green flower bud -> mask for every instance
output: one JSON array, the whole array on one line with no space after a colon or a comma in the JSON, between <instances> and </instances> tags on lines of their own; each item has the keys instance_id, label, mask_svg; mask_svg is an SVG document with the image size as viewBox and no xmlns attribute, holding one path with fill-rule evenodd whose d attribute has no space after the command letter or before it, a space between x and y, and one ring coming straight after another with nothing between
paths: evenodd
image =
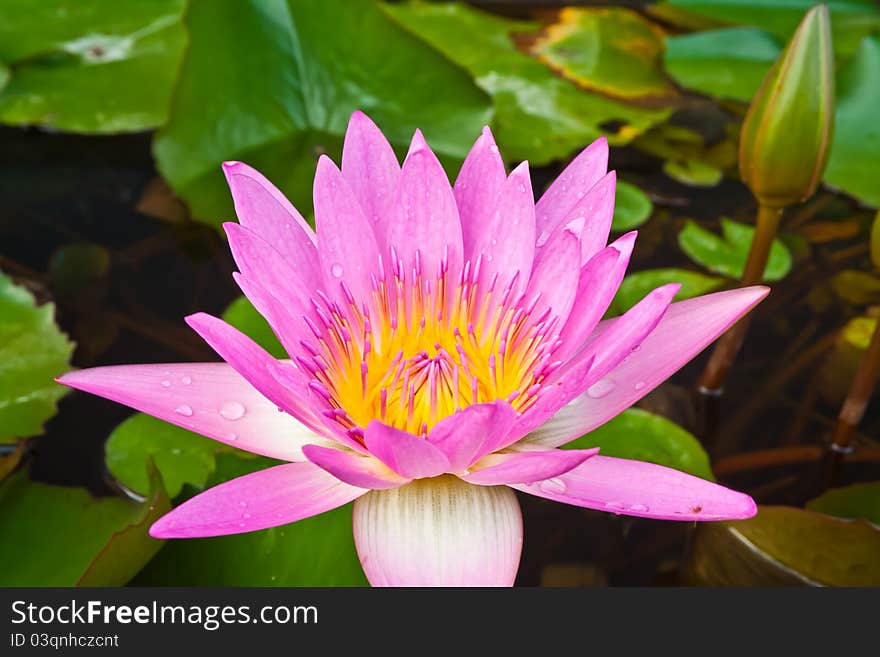
<instances>
[{"instance_id":1,"label":"green flower bud","mask_svg":"<svg viewBox=\"0 0 880 657\"><path fill-rule=\"evenodd\" d=\"M742 178L762 205L778 208L806 199L814 192L822 176L830 151L834 121L834 68L829 13L826 5L817 5L807 12L787 46L766 76L746 115L740 141L739 161Z\"/></svg>"}]
</instances>

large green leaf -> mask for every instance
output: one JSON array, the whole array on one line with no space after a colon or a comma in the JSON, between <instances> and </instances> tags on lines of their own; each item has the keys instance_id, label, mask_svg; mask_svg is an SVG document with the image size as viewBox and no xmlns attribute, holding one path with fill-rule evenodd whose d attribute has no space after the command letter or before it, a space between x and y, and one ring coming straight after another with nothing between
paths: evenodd
<instances>
[{"instance_id":1,"label":"large green leaf","mask_svg":"<svg viewBox=\"0 0 880 657\"><path fill-rule=\"evenodd\" d=\"M877 117L880 106L880 35L874 35L863 41L855 58L838 73L836 119L831 153L824 177L826 182L855 196L865 203L880 208L880 187L877 183L877 172L880 167L880 122Z\"/></svg>"},{"instance_id":2,"label":"large green leaf","mask_svg":"<svg viewBox=\"0 0 880 657\"><path fill-rule=\"evenodd\" d=\"M663 31L638 13L628 8L568 8L562 9L558 22L550 25L529 50L554 70L584 88L593 89L611 96L627 99L651 97L671 97L677 94L662 70Z\"/></svg>"},{"instance_id":3,"label":"large green leaf","mask_svg":"<svg viewBox=\"0 0 880 657\"><path fill-rule=\"evenodd\" d=\"M631 230L645 223L650 217L653 210L653 205L647 195L635 185L624 181L617 181L616 194L612 230L616 232L621 232Z\"/></svg>"},{"instance_id":4,"label":"large green leaf","mask_svg":"<svg viewBox=\"0 0 880 657\"><path fill-rule=\"evenodd\" d=\"M52 379L66 371L73 346L54 324L54 305L48 304L38 307L32 295L23 288L13 284L9 278L0 273L0 441L12 438L22 438L41 433L44 422L55 413L57 400L67 393L67 389L55 383Z\"/></svg>"},{"instance_id":5,"label":"large green leaf","mask_svg":"<svg viewBox=\"0 0 880 657\"><path fill-rule=\"evenodd\" d=\"M614 144L626 143L652 125L666 119L671 111L667 109L645 109L618 102L580 89L573 84L560 78L534 58L519 51L510 36L516 32L535 32L536 25L491 15L458 3L436 3L415 2L407 4L387 4L382 6L394 19L469 71L481 87L491 95L495 108L494 131L505 157L514 160L528 159L535 166L569 156L575 150L604 135Z\"/></svg>"},{"instance_id":6,"label":"large green leaf","mask_svg":"<svg viewBox=\"0 0 880 657\"><path fill-rule=\"evenodd\" d=\"M757 28L728 28L670 37L666 41L665 66L669 74L682 86L713 96L749 102L758 89L765 75L781 51L780 45L771 34Z\"/></svg>"},{"instance_id":7,"label":"large green leaf","mask_svg":"<svg viewBox=\"0 0 880 657\"><path fill-rule=\"evenodd\" d=\"M232 206L219 165L225 160L246 160L275 182L306 213L311 205L311 187L317 156L324 151L337 156L350 114L359 108L372 116L393 143L405 147L417 127L439 153L461 159L492 114L489 101L464 72L391 21L374 3L366 0L215 0L193 3L186 18L191 37L173 102L169 123L156 138L153 149L160 170L198 218L217 224L232 217Z\"/></svg>"},{"instance_id":8,"label":"large green leaf","mask_svg":"<svg viewBox=\"0 0 880 657\"><path fill-rule=\"evenodd\" d=\"M714 479L707 454L697 439L691 434L673 422L661 416L640 409L630 408L603 425L563 447L567 449L585 449L598 446L602 455L650 462L683 471L710 480Z\"/></svg>"},{"instance_id":9,"label":"large green leaf","mask_svg":"<svg viewBox=\"0 0 880 657\"><path fill-rule=\"evenodd\" d=\"M774 586L787 585L880 586L880 532L867 522L842 520L819 513L783 506L761 506L756 517L747 520L710 523L700 523L694 536L691 553L684 567L685 579L691 583L718 586Z\"/></svg>"},{"instance_id":10,"label":"large green leaf","mask_svg":"<svg viewBox=\"0 0 880 657\"><path fill-rule=\"evenodd\" d=\"M157 483L151 498L143 503L115 497L95 498L84 489L54 486L29 480L25 471L21 470L0 483L0 557L7 566L0 570L0 586L72 586L77 584L96 586L117 586L125 584L152 558L162 545L162 541L151 538L147 532L151 522L168 509L168 498Z\"/></svg>"},{"instance_id":11,"label":"large green leaf","mask_svg":"<svg viewBox=\"0 0 880 657\"><path fill-rule=\"evenodd\" d=\"M861 518L866 519L877 525L880 525L880 480L875 482L854 484L849 486L829 490L807 503L806 508L837 517L855 519Z\"/></svg>"},{"instance_id":12,"label":"large green leaf","mask_svg":"<svg viewBox=\"0 0 880 657\"><path fill-rule=\"evenodd\" d=\"M665 4L692 14L709 18L726 24L755 26L769 31L781 41L787 41L807 11L818 3L814 0L668 0ZM880 10L874 0L826 0L832 19L832 32L835 51L845 56L853 53L864 36L872 31L880 29Z\"/></svg>"},{"instance_id":13,"label":"large green leaf","mask_svg":"<svg viewBox=\"0 0 880 657\"><path fill-rule=\"evenodd\" d=\"M725 279L688 270L672 268L661 268L635 272L626 276L620 285L609 309L609 315L614 316L622 314L641 300L650 292L658 287L671 283L680 283L681 287L674 300L682 300L691 298L717 290L725 284Z\"/></svg>"},{"instance_id":14,"label":"large green leaf","mask_svg":"<svg viewBox=\"0 0 880 657\"><path fill-rule=\"evenodd\" d=\"M171 540L133 583L140 585L179 586L361 586L367 583L359 562L353 540L351 520L352 505L348 504L335 510L279 527L236 535L211 538ZM273 461L263 458L245 460L222 454L218 459L217 471L208 482L208 486L272 465Z\"/></svg>"},{"instance_id":15,"label":"large green leaf","mask_svg":"<svg viewBox=\"0 0 880 657\"><path fill-rule=\"evenodd\" d=\"M754 232L754 227L722 218L722 237L703 228L693 220L688 220L678 237L679 246L691 259L713 271L736 279L740 278L744 269ZM792 257L787 247L777 238L772 244L768 261L764 274L764 281L778 281L789 273L792 265Z\"/></svg>"},{"instance_id":16,"label":"large green leaf","mask_svg":"<svg viewBox=\"0 0 880 657\"><path fill-rule=\"evenodd\" d=\"M166 119L173 85L186 39L182 22L185 0L93 0L89 2L70 2L66 0L4 0L0 5L0 60L8 64L11 72L9 82L0 93L0 122L21 125L33 124L68 131L91 133L108 133L146 129L160 126Z\"/></svg>"}]
</instances>

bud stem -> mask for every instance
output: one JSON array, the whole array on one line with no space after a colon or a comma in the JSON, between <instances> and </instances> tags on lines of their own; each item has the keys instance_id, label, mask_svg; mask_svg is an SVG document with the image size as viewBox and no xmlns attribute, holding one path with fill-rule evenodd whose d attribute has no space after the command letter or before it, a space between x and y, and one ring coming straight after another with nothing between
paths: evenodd
<instances>
[{"instance_id":1,"label":"bud stem","mask_svg":"<svg viewBox=\"0 0 880 657\"><path fill-rule=\"evenodd\" d=\"M743 343L750 321L750 315L747 315L727 331L718 341L698 383L700 394L709 397L720 397L725 379ZM746 286L757 284L762 281L773 241L775 238L782 214L782 208L759 205L755 232L741 280L741 285Z\"/></svg>"}]
</instances>

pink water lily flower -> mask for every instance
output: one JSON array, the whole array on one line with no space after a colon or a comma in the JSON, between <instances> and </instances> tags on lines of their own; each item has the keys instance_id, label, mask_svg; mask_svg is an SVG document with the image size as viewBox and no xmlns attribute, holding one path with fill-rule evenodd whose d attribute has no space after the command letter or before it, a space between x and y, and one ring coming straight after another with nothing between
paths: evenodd
<instances>
[{"instance_id":1,"label":"pink water lily flower","mask_svg":"<svg viewBox=\"0 0 880 657\"><path fill-rule=\"evenodd\" d=\"M614 205L615 172L607 172L608 144L601 138L578 155L535 204L527 162L507 173L488 127L476 141L453 185L419 131L401 165L381 131L361 112L353 114L345 137L341 170L325 155L319 160L314 185L315 233L289 201L257 171L237 161L223 165L240 223L225 223L242 291L268 321L291 358L280 361L222 320L199 312L186 320L226 362L101 367L63 375L61 383L111 399L232 446L288 462L220 484L181 504L151 526L157 538L218 536L278 526L327 511L354 500L353 531L363 569L372 585L512 585L522 546L522 517L514 489L567 504L641 517L680 520L720 520L752 517L757 508L749 496L663 466L597 455L597 450L556 449L616 416L670 376L765 296L766 287L740 288L671 304L679 285L660 286L618 319L602 319L624 275L636 237L632 232L607 245Z\"/></svg>"}]
</instances>

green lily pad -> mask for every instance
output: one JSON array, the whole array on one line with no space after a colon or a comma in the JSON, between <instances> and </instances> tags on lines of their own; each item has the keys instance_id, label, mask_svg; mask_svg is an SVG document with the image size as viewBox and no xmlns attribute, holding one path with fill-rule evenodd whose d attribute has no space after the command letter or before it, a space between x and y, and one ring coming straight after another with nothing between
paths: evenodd
<instances>
[{"instance_id":1,"label":"green lily pad","mask_svg":"<svg viewBox=\"0 0 880 657\"><path fill-rule=\"evenodd\" d=\"M723 171L714 165L697 159L680 158L666 160L663 165L663 171L670 177L683 184L698 187L713 187L719 184L723 177Z\"/></svg>"},{"instance_id":2,"label":"green lily pad","mask_svg":"<svg viewBox=\"0 0 880 657\"><path fill-rule=\"evenodd\" d=\"M612 226L612 231L621 232L631 230L645 223L650 217L653 210L653 205L647 195L635 185L624 181L617 181L615 204Z\"/></svg>"},{"instance_id":3,"label":"green lily pad","mask_svg":"<svg viewBox=\"0 0 880 657\"><path fill-rule=\"evenodd\" d=\"M186 40L182 19L186 0L138 0L122 3L111 0L98 0L86 3L71 3L65 0L5 0L0 7L0 59L10 65L9 81L0 93L0 122L16 125L37 125L60 130L88 133L110 133L149 129L163 124L167 117L172 89Z\"/></svg>"},{"instance_id":4,"label":"green lily pad","mask_svg":"<svg viewBox=\"0 0 880 657\"><path fill-rule=\"evenodd\" d=\"M405 148L417 127L440 154L462 159L492 113L489 99L476 87L466 73L391 21L374 3L337 0L301 0L267 4L261 0L218 0L191 4L186 21L191 39L179 77L169 121L154 140L154 152L160 171L198 219L217 224L233 216L232 203L219 165L225 160L243 160L258 168L307 214L311 206L311 186L317 158L323 151L337 157L350 114L359 108L371 116L394 144Z\"/></svg>"},{"instance_id":5,"label":"green lily pad","mask_svg":"<svg viewBox=\"0 0 880 657\"><path fill-rule=\"evenodd\" d=\"M880 187L877 183L876 173L880 165L880 124L877 120L877 109L880 105L880 34L864 39L855 58L840 71L837 78L837 102L833 143L831 153L824 178L827 183L856 197L864 203L874 207L880 207Z\"/></svg>"},{"instance_id":6,"label":"green lily pad","mask_svg":"<svg viewBox=\"0 0 880 657\"><path fill-rule=\"evenodd\" d=\"M685 578L689 583L717 586L770 586L793 585L818 586L880 586L880 531L865 521L840 520L820 513L782 506L761 506L756 517L746 520L699 524L695 533L689 558L684 568Z\"/></svg>"},{"instance_id":7,"label":"green lily pad","mask_svg":"<svg viewBox=\"0 0 880 657\"><path fill-rule=\"evenodd\" d=\"M766 74L782 50L779 44L771 34L757 28L729 28L668 37L666 41L665 62L666 70L681 86L713 96L748 102L758 90Z\"/></svg>"},{"instance_id":8,"label":"green lily pad","mask_svg":"<svg viewBox=\"0 0 880 657\"><path fill-rule=\"evenodd\" d=\"M880 277L873 274L856 270L844 270L831 277L830 284L832 289L839 297L856 306L863 306L880 301Z\"/></svg>"},{"instance_id":9,"label":"green lily pad","mask_svg":"<svg viewBox=\"0 0 880 657\"><path fill-rule=\"evenodd\" d=\"M535 166L568 157L577 149L603 135L613 144L627 143L653 125L665 121L671 110L640 108L585 91L568 81L560 78L534 58L519 51L511 38L514 33L536 34L537 26L532 23L511 20L486 13L459 3L437 3L413 2L405 4L383 4L383 9L399 23L471 73L477 84L491 96L495 107L495 116L492 126L505 157L515 161L527 159Z\"/></svg>"},{"instance_id":10,"label":"green lily pad","mask_svg":"<svg viewBox=\"0 0 880 657\"><path fill-rule=\"evenodd\" d=\"M667 418L637 408L630 408L598 428L566 445L564 449L583 449L599 447L602 455L650 462L683 471L710 480L714 480L708 456L698 440L691 434Z\"/></svg>"},{"instance_id":11,"label":"green lily pad","mask_svg":"<svg viewBox=\"0 0 880 657\"><path fill-rule=\"evenodd\" d=\"M761 28L773 34L782 42L786 42L793 33L806 12L818 3L814 0L668 0L660 4L670 6L695 16L701 16L729 25L745 25ZM826 0L832 19L832 39L836 53L844 57L852 54L857 48L860 40L869 33L880 28L880 10L874 0Z\"/></svg>"},{"instance_id":12,"label":"green lily pad","mask_svg":"<svg viewBox=\"0 0 880 657\"><path fill-rule=\"evenodd\" d=\"M351 524L352 504L293 523L269 529L235 535L210 538L171 540L133 583L143 586L360 586L367 584L355 550ZM273 465L273 460L262 458L244 460L223 454L218 460L218 467L208 486Z\"/></svg>"},{"instance_id":13,"label":"green lily pad","mask_svg":"<svg viewBox=\"0 0 880 657\"><path fill-rule=\"evenodd\" d=\"M29 480L25 471L21 470L0 483L0 556L6 564L15 564L0 571L0 586L119 586L125 584L152 558L162 545L162 541L151 538L147 532L152 521L168 509L168 499L161 487L157 487L148 501L142 503L115 497L95 498L85 489L55 486Z\"/></svg>"},{"instance_id":14,"label":"green lily pad","mask_svg":"<svg viewBox=\"0 0 880 657\"><path fill-rule=\"evenodd\" d=\"M717 273L736 279L741 277L748 255L750 245L754 235L754 227L722 218L722 237L703 228L693 221L688 220L684 229L679 233L678 242L683 251L694 261ZM792 267L792 259L787 247L777 238L772 244L767 265L764 274L764 281L777 281L786 276Z\"/></svg>"},{"instance_id":15,"label":"green lily pad","mask_svg":"<svg viewBox=\"0 0 880 657\"><path fill-rule=\"evenodd\" d=\"M277 358L281 359L289 357L284 348L278 340L267 321L257 311L245 296L241 296L233 301L224 312L222 316L224 320L250 337Z\"/></svg>"},{"instance_id":16,"label":"green lily pad","mask_svg":"<svg viewBox=\"0 0 880 657\"><path fill-rule=\"evenodd\" d=\"M52 379L69 369L69 362L74 346L55 325L53 304L36 305L34 298L27 290L12 283L11 279L0 273L0 440L23 438L41 433L45 421L55 414L57 401L69 391L56 383Z\"/></svg>"},{"instance_id":17,"label":"green lily pad","mask_svg":"<svg viewBox=\"0 0 880 657\"><path fill-rule=\"evenodd\" d=\"M671 283L680 283L681 287L675 297L677 301L691 298L717 290L725 285L725 279L688 270L673 268L660 268L640 271L627 275L622 282L613 300L608 312L608 316L616 316L624 313L656 288Z\"/></svg>"},{"instance_id":18,"label":"green lily pad","mask_svg":"<svg viewBox=\"0 0 880 657\"><path fill-rule=\"evenodd\" d=\"M854 484L849 486L829 490L818 497L808 502L806 508L840 518L853 519L865 518L876 525L880 525L880 480L875 482Z\"/></svg>"},{"instance_id":19,"label":"green lily pad","mask_svg":"<svg viewBox=\"0 0 880 657\"><path fill-rule=\"evenodd\" d=\"M634 11L624 8L569 8L561 10L558 22L549 26L529 50L553 70L582 87L623 99L647 98L668 98L676 95L676 91L662 71L663 30Z\"/></svg>"}]
</instances>

